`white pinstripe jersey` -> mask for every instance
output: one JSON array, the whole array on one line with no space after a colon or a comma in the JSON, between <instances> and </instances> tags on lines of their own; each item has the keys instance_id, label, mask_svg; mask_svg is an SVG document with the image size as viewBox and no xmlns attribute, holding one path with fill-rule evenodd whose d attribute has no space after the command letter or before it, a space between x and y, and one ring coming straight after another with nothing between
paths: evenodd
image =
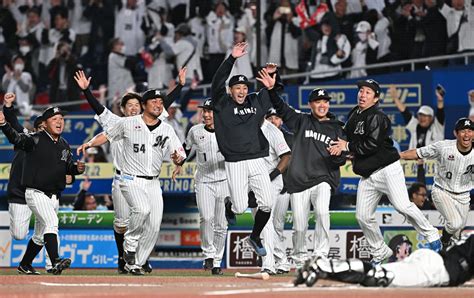
<instances>
[{"instance_id":1,"label":"white pinstripe jersey","mask_svg":"<svg viewBox=\"0 0 474 298\"><path fill-rule=\"evenodd\" d=\"M417 154L420 158L427 159L436 159L436 173L434 179L434 183L446 190L451 192L458 193L470 192L473 188L474 184L474 153L473 149L468 155L462 155L457 148L456 144L457 140L447 140L443 141L440 141L427 146L416 149Z\"/></svg>"},{"instance_id":2,"label":"white pinstripe jersey","mask_svg":"<svg viewBox=\"0 0 474 298\"><path fill-rule=\"evenodd\" d=\"M261 129L264 135L267 139L269 143L269 155L264 158L269 173L275 169L278 164L279 160L279 156L280 156L291 151L285 140L284 136L280 129L279 129L274 125L265 119L262 125Z\"/></svg>"},{"instance_id":3,"label":"white pinstripe jersey","mask_svg":"<svg viewBox=\"0 0 474 298\"><path fill-rule=\"evenodd\" d=\"M123 139L122 171L126 174L138 176L158 176L160 173L162 162L165 154L176 151L185 158L186 155L182 146L172 127L166 123L162 122L151 132L143 120L142 115L123 118L106 131L106 135L109 140L115 141Z\"/></svg>"},{"instance_id":4,"label":"white pinstripe jersey","mask_svg":"<svg viewBox=\"0 0 474 298\"><path fill-rule=\"evenodd\" d=\"M121 120L123 118L110 111L109 109L105 108L101 115L94 115L94 119L100 124L104 131L106 131L115 125L117 121ZM115 168L121 171L122 167L122 161L121 159L123 155L123 144L122 140L110 142L110 151L113 158L113 163ZM168 117L168 113L164 109L163 112L159 117L162 121Z\"/></svg>"},{"instance_id":5,"label":"white pinstripe jersey","mask_svg":"<svg viewBox=\"0 0 474 298\"><path fill-rule=\"evenodd\" d=\"M206 129L204 124L197 124L190 129L185 142L187 151L193 148L196 150L196 159L197 169L195 175L195 183L206 182L204 183L220 181L227 179L226 175L224 159L223 155L220 153L216 139L215 132L211 132Z\"/></svg>"}]
</instances>

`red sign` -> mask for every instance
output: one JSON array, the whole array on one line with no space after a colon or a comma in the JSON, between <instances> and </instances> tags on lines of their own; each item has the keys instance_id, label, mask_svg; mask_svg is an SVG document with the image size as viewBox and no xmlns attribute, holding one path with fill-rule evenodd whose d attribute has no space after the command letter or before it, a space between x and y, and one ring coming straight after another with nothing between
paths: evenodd
<instances>
[{"instance_id":1,"label":"red sign","mask_svg":"<svg viewBox=\"0 0 474 298\"><path fill-rule=\"evenodd\" d=\"M197 230L185 230L181 231L181 245L184 246L200 246L201 244L199 231Z\"/></svg>"}]
</instances>

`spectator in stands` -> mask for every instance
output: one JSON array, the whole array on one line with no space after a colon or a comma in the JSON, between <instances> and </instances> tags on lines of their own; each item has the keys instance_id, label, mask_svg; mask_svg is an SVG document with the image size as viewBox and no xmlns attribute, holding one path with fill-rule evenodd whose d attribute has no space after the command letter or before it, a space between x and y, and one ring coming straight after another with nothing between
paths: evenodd
<instances>
[{"instance_id":1,"label":"spectator in stands","mask_svg":"<svg viewBox=\"0 0 474 298\"><path fill-rule=\"evenodd\" d=\"M108 58L108 100L113 99L119 97L123 94L129 89L134 88L134 82L131 71L135 65L135 57L127 57L124 53L124 48L125 46L123 42L120 38L113 38L110 45L111 51Z\"/></svg>"},{"instance_id":2,"label":"spectator in stands","mask_svg":"<svg viewBox=\"0 0 474 298\"><path fill-rule=\"evenodd\" d=\"M412 10L413 6L410 1L403 1L398 9L393 6L393 13L391 16L393 24L392 39L394 42L392 45L393 58L396 60L405 60L409 59L412 52L413 47L414 43L415 32L412 20ZM403 71L410 70L409 65L405 65L398 68Z\"/></svg>"},{"instance_id":3,"label":"spectator in stands","mask_svg":"<svg viewBox=\"0 0 474 298\"><path fill-rule=\"evenodd\" d=\"M195 15L189 20L187 24L191 30L191 34L197 43L197 50L199 54L199 57L201 61L201 65L203 65L204 53L204 45L206 42L206 22L205 18L206 14L205 15L200 7L196 7Z\"/></svg>"},{"instance_id":4,"label":"spectator in stands","mask_svg":"<svg viewBox=\"0 0 474 298\"><path fill-rule=\"evenodd\" d=\"M49 98L50 103L54 103L76 101L80 100L80 91L75 82L73 77L78 67L75 56L71 52L71 45L67 42L62 41L58 43L55 57L49 64L47 69L48 77L50 81ZM70 105L64 108L66 110L75 110L79 109L79 104L74 105Z\"/></svg>"},{"instance_id":5,"label":"spectator in stands","mask_svg":"<svg viewBox=\"0 0 474 298\"><path fill-rule=\"evenodd\" d=\"M18 37L28 37L32 42L35 41L35 47L38 46L41 40L41 36L42 32L45 27L41 21L39 9L35 8L30 8L26 13L26 21L19 25L19 29L17 33Z\"/></svg>"},{"instance_id":6,"label":"spectator in stands","mask_svg":"<svg viewBox=\"0 0 474 298\"><path fill-rule=\"evenodd\" d=\"M235 75L245 75L249 79L254 78L252 67L250 60L250 55L245 55L235 61L230 76L229 74L229 79ZM246 38L246 30L242 27L237 27L234 31L234 38L233 42L235 44L247 41ZM227 55L230 55L232 51L232 48L228 48ZM247 47L247 51L250 52L253 50Z\"/></svg>"},{"instance_id":7,"label":"spectator in stands","mask_svg":"<svg viewBox=\"0 0 474 298\"><path fill-rule=\"evenodd\" d=\"M426 185L420 182L415 182L408 188L408 192L410 201L414 203L419 209L424 210L430 210L431 208L427 195L427 190Z\"/></svg>"},{"instance_id":8,"label":"spectator in stands","mask_svg":"<svg viewBox=\"0 0 474 298\"><path fill-rule=\"evenodd\" d=\"M170 10L170 18L175 26L185 22L188 17L187 5L189 5L189 0L166 0L167 3Z\"/></svg>"},{"instance_id":9,"label":"spectator in stands","mask_svg":"<svg viewBox=\"0 0 474 298\"><path fill-rule=\"evenodd\" d=\"M144 15L144 7L139 8L137 4L138 0L126 0L126 5L122 7L116 16L115 21L115 38L120 38L123 42L125 46L123 50L123 54L128 55L134 55L138 54L139 50L144 46L145 38L144 32L142 31L141 27ZM139 3L144 6L144 1Z\"/></svg>"},{"instance_id":10,"label":"spectator in stands","mask_svg":"<svg viewBox=\"0 0 474 298\"><path fill-rule=\"evenodd\" d=\"M93 211L97 209L97 203L96 199L93 194L89 193L88 191L92 183L92 181L90 181L87 177L81 182L80 186L80 190L76 196L73 206L73 210Z\"/></svg>"},{"instance_id":11,"label":"spectator in stands","mask_svg":"<svg viewBox=\"0 0 474 298\"><path fill-rule=\"evenodd\" d=\"M344 34L350 40L351 46L355 46L357 41L353 39L355 38L353 33L355 25L359 23L362 19L364 14L367 10L367 6L363 0L359 3L361 3L362 12L356 13L347 14L347 7L348 5L347 0L338 0L334 5L334 11L338 26L339 26L340 33Z\"/></svg>"},{"instance_id":12,"label":"spectator in stands","mask_svg":"<svg viewBox=\"0 0 474 298\"><path fill-rule=\"evenodd\" d=\"M91 20L90 15L85 13L86 11L93 2L94 1L74 0L68 0L68 5L70 16L70 26L76 34L76 38L75 43L73 48L73 52L76 57L80 57L85 54L88 50L89 41L91 29Z\"/></svg>"},{"instance_id":13,"label":"spectator in stands","mask_svg":"<svg viewBox=\"0 0 474 298\"><path fill-rule=\"evenodd\" d=\"M366 21L362 21L357 24L356 30L358 41L355 46L351 53L352 67L361 67L375 63L376 63L379 43L377 42L375 34L371 30L371 25ZM368 71L365 69L358 70L352 70L349 74L349 78L357 78L367 76Z\"/></svg>"},{"instance_id":14,"label":"spectator in stands","mask_svg":"<svg viewBox=\"0 0 474 298\"><path fill-rule=\"evenodd\" d=\"M451 0L451 7L444 3L443 4L440 10L441 14L446 18L448 40L447 47L447 53L450 54L461 52L474 50L474 40L473 36L474 28L474 6L472 5L472 1L466 0Z\"/></svg>"},{"instance_id":15,"label":"spectator in stands","mask_svg":"<svg viewBox=\"0 0 474 298\"><path fill-rule=\"evenodd\" d=\"M0 76L4 77L3 76L5 72L4 68L9 62L11 57L8 49L11 45L14 38L17 27L16 21L12 14L8 8L11 2L12 1L7 0L1 1L0 12Z\"/></svg>"},{"instance_id":16,"label":"spectator in stands","mask_svg":"<svg viewBox=\"0 0 474 298\"><path fill-rule=\"evenodd\" d=\"M422 57L428 57L444 55L446 54L447 35L447 28L446 21L436 5L436 0L425 0L425 4L427 8L427 12L425 16L422 21L424 32L426 37L422 53ZM430 62L429 66L433 68L433 67L445 65L443 61L436 61L434 62Z\"/></svg>"},{"instance_id":17,"label":"spectator in stands","mask_svg":"<svg viewBox=\"0 0 474 298\"><path fill-rule=\"evenodd\" d=\"M437 106L436 117L433 110L430 106L424 105L419 108L416 118L413 116L404 103L400 100L398 91L394 85L392 85L389 90L390 97L392 98L399 111L401 112L406 124L406 128L410 133L410 138L409 149L413 149L423 147L444 139L445 133L444 90L445 89L436 88Z\"/></svg>"},{"instance_id":18,"label":"spectator in stands","mask_svg":"<svg viewBox=\"0 0 474 298\"><path fill-rule=\"evenodd\" d=\"M278 64L282 74L289 73L294 73L298 71L299 67L299 44L298 40L302 33L300 28L297 25L298 17L293 12L289 0L280 0L280 6L274 10L272 20L274 22L267 24L272 28L270 40L269 57L269 61Z\"/></svg>"},{"instance_id":19,"label":"spectator in stands","mask_svg":"<svg viewBox=\"0 0 474 298\"><path fill-rule=\"evenodd\" d=\"M214 10L210 12L206 18L207 50L209 56L209 60L206 65L204 76L206 82L210 82L213 76L224 59L227 51L232 45L234 22L233 16L228 13L227 8L227 4L223 1L217 1L214 7Z\"/></svg>"},{"instance_id":20,"label":"spectator in stands","mask_svg":"<svg viewBox=\"0 0 474 298\"><path fill-rule=\"evenodd\" d=\"M473 89L468 92L468 101L470 105L469 119L472 121L474 121L474 89Z\"/></svg>"},{"instance_id":21,"label":"spectator in stands","mask_svg":"<svg viewBox=\"0 0 474 298\"><path fill-rule=\"evenodd\" d=\"M422 57L422 52L425 42L426 38L425 31L423 27L423 21L427 14L427 10L424 4L424 0L412 0L413 5L411 11L411 21L413 28L414 35L413 46L410 56L411 59L418 58Z\"/></svg>"},{"instance_id":22,"label":"spectator in stands","mask_svg":"<svg viewBox=\"0 0 474 298\"><path fill-rule=\"evenodd\" d=\"M184 143L185 137L185 128L182 123L181 120L183 116L183 115L180 109L181 105L177 102L173 102L167 110L167 111L169 115L165 122L172 126L181 143Z\"/></svg>"},{"instance_id":23,"label":"spectator in stands","mask_svg":"<svg viewBox=\"0 0 474 298\"><path fill-rule=\"evenodd\" d=\"M323 17L321 24L321 33L313 46L313 51L314 59L312 59L312 71L316 73L310 75L312 81L336 79L340 77L339 70L342 68L341 63L345 61L350 56L351 48L350 42L344 34L338 34L333 31L333 26L329 18ZM324 71L326 73L317 73ZM311 31L307 31L308 34Z\"/></svg>"},{"instance_id":24,"label":"spectator in stands","mask_svg":"<svg viewBox=\"0 0 474 298\"><path fill-rule=\"evenodd\" d=\"M389 33L389 29L390 23L387 17L378 12L374 9L367 11L367 21L370 23L377 38L379 45L377 49L377 58L376 62L379 63L387 62L391 61L391 54L390 50L391 44L391 38ZM367 72L370 74L376 74L388 72L390 68L380 68L378 69L374 69Z\"/></svg>"},{"instance_id":25,"label":"spectator in stands","mask_svg":"<svg viewBox=\"0 0 474 298\"><path fill-rule=\"evenodd\" d=\"M4 91L14 93L16 96L16 102L21 114L26 116L31 114L32 107L31 104L31 95L34 88L32 78L30 73L24 71L25 66L25 62L23 56L17 55L12 60L12 65L5 67L6 72L2 80L2 87Z\"/></svg>"}]
</instances>

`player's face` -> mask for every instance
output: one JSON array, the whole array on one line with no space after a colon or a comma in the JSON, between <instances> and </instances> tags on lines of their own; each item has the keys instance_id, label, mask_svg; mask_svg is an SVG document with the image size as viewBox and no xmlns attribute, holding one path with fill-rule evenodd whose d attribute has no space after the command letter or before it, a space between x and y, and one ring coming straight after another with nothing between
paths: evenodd
<instances>
[{"instance_id":1,"label":"player's face","mask_svg":"<svg viewBox=\"0 0 474 298\"><path fill-rule=\"evenodd\" d=\"M144 113L146 113L156 118L160 116L163 110L163 102L161 98L155 98L153 99L147 100L145 105L144 106Z\"/></svg>"},{"instance_id":2,"label":"player's face","mask_svg":"<svg viewBox=\"0 0 474 298\"><path fill-rule=\"evenodd\" d=\"M309 102L309 104L311 108L313 114L316 118L321 119L326 118L327 114L329 110L329 107L330 105L328 100L319 99L321 100L314 100Z\"/></svg>"},{"instance_id":3,"label":"player's face","mask_svg":"<svg viewBox=\"0 0 474 298\"><path fill-rule=\"evenodd\" d=\"M213 127L214 125L213 116L213 112L212 110L204 109L202 111L202 115L204 123L206 127Z\"/></svg>"},{"instance_id":4,"label":"player's face","mask_svg":"<svg viewBox=\"0 0 474 298\"><path fill-rule=\"evenodd\" d=\"M245 84L236 84L230 88L231 96L236 103L241 104L245 101L245 99L248 93L248 86Z\"/></svg>"},{"instance_id":5,"label":"player's face","mask_svg":"<svg viewBox=\"0 0 474 298\"><path fill-rule=\"evenodd\" d=\"M281 118L275 115L272 115L266 118L269 121L278 128L280 128L283 122Z\"/></svg>"},{"instance_id":6,"label":"player's face","mask_svg":"<svg viewBox=\"0 0 474 298\"><path fill-rule=\"evenodd\" d=\"M410 255L411 251L411 246L409 243L405 242L403 242L398 249L398 252L396 256L397 257L397 261L401 261L408 257Z\"/></svg>"},{"instance_id":7,"label":"player's face","mask_svg":"<svg viewBox=\"0 0 474 298\"><path fill-rule=\"evenodd\" d=\"M377 103L378 99L379 98L375 96L375 92L371 88L364 86L363 86L359 89L358 94L358 105L361 111L371 107Z\"/></svg>"},{"instance_id":8,"label":"player's face","mask_svg":"<svg viewBox=\"0 0 474 298\"><path fill-rule=\"evenodd\" d=\"M474 135L473 130L469 129L465 128L467 129L462 129L457 131L457 133L455 130L455 135L457 139L457 142L458 148L463 149L467 151L468 150L472 147L472 143Z\"/></svg>"},{"instance_id":9,"label":"player's face","mask_svg":"<svg viewBox=\"0 0 474 298\"><path fill-rule=\"evenodd\" d=\"M429 115L419 114L418 113L417 117L419 124L421 127L425 128L429 127L433 119L433 117Z\"/></svg>"},{"instance_id":10,"label":"player's face","mask_svg":"<svg viewBox=\"0 0 474 298\"><path fill-rule=\"evenodd\" d=\"M62 115L61 114L57 114L52 117L48 118L44 123L45 123L45 130L52 135L58 136L59 135L63 132L64 126L64 119Z\"/></svg>"},{"instance_id":11,"label":"player's face","mask_svg":"<svg viewBox=\"0 0 474 298\"><path fill-rule=\"evenodd\" d=\"M134 99L129 99L126 103L124 108L123 109L124 114L126 117L133 116L140 114L141 110L140 101L139 103L138 99L132 98Z\"/></svg>"}]
</instances>

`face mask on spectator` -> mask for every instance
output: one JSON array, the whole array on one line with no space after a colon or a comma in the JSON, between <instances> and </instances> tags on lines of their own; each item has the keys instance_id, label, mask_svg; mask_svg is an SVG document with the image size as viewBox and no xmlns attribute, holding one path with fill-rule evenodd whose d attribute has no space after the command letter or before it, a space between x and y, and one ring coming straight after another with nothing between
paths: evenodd
<instances>
[{"instance_id":1,"label":"face mask on spectator","mask_svg":"<svg viewBox=\"0 0 474 298\"><path fill-rule=\"evenodd\" d=\"M125 45L123 45L120 50L120 53L124 54L126 49Z\"/></svg>"},{"instance_id":2,"label":"face mask on spectator","mask_svg":"<svg viewBox=\"0 0 474 298\"><path fill-rule=\"evenodd\" d=\"M367 33L363 33L359 32L358 35L358 36L360 40L360 41L364 42L367 41L368 37L368 34Z\"/></svg>"},{"instance_id":3,"label":"face mask on spectator","mask_svg":"<svg viewBox=\"0 0 474 298\"><path fill-rule=\"evenodd\" d=\"M14 70L19 72L23 71L24 67L24 64L20 63L14 65Z\"/></svg>"},{"instance_id":4,"label":"face mask on spectator","mask_svg":"<svg viewBox=\"0 0 474 298\"><path fill-rule=\"evenodd\" d=\"M31 48L30 50L30 46L21 46L20 45L19 50L22 55L25 55L30 52Z\"/></svg>"}]
</instances>

